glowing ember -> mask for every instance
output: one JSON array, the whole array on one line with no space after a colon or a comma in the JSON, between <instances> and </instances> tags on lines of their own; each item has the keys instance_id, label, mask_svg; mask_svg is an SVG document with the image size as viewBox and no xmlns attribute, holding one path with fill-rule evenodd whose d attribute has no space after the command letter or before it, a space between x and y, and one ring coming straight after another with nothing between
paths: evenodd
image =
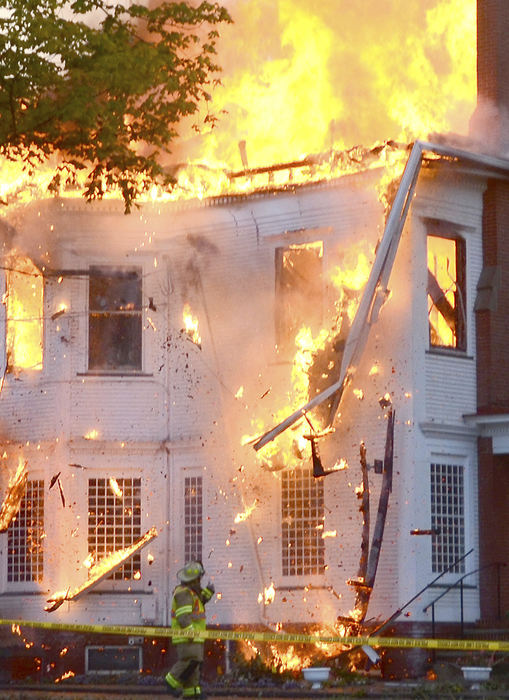
<instances>
[{"instance_id":1,"label":"glowing ember","mask_svg":"<svg viewBox=\"0 0 509 700\"><path fill-rule=\"evenodd\" d=\"M268 605L274 602L275 598L275 587L273 581L268 587L264 588L263 593L260 593L258 597L258 603L264 603L264 605Z\"/></svg>"},{"instance_id":2,"label":"glowing ember","mask_svg":"<svg viewBox=\"0 0 509 700\"><path fill-rule=\"evenodd\" d=\"M241 385L235 394L235 398L238 399L242 397L244 392L244 387L242 386Z\"/></svg>"},{"instance_id":3,"label":"glowing ember","mask_svg":"<svg viewBox=\"0 0 509 700\"><path fill-rule=\"evenodd\" d=\"M117 480L113 478L109 478L109 485L111 489L114 494L118 499L122 499L123 494L122 491L119 486Z\"/></svg>"},{"instance_id":4,"label":"glowing ember","mask_svg":"<svg viewBox=\"0 0 509 700\"><path fill-rule=\"evenodd\" d=\"M99 436L99 431L96 429L92 429L86 433L83 437L88 440L97 440Z\"/></svg>"},{"instance_id":5,"label":"glowing ember","mask_svg":"<svg viewBox=\"0 0 509 700\"><path fill-rule=\"evenodd\" d=\"M20 457L16 472L10 480L7 493L0 509L0 532L5 532L11 522L18 512L20 507L21 501L24 495L28 478L28 474L26 468L27 462Z\"/></svg>"},{"instance_id":6,"label":"glowing ember","mask_svg":"<svg viewBox=\"0 0 509 700\"><path fill-rule=\"evenodd\" d=\"M187 335L191 341L199 347L201 347L201 337L199 333L198 324L198 319L194 316L190 307L188 303L186 303L183 309L183 313L182 317L184 326L183 330Z\"/></svg>"},{"instance_id":7,"label":"glowing ember","mask_svg":"<svg viewBox=\"0 0 509 700\"><path fill-rule=\"evenodd\" d=\"M109 554L89 569L89 573L88 580L73 590L61 591L52 594L48 599L45 608L46 612L51 612L55 610L66 601L76 600L96 586L105 578L110 575L130 558L134 554L145 546L157 536L157 529L154 527L148 531L136 542L129 546Z\"/></svg>"},{"instance_id":8,"label":"glowing ember","mask_svg":"<svg viewBox=\"0 0 509 700\"><path fill-rule=\"evenodd\" d=\"M93 553L89 553L85 560L83 562L83 566L88 569L89 569L93 566L95 557Z\"/></svg>"},{"instance_id":9,"label":"glowing ember","mask_svg":"<svg viewBox=\"0 0 509 700\"><path fill-rule=\"evenodd\" d=\"M68 678L76 676L75 675L75 673L71 670L68 671L63 674L63 675L56 679L55 678L55 683L58 683Z\"/></svg>"},{"instance_id":10,"label":"glowing ember","mask_svg":"<svg viewBox=\"0 0 509 700\"><path fill-rule=\"evenodd\" d=\"M246 521L255 509L259 500L255 498L255 500L251 506L246 507L244 511L239 513L235 516L234 523L240 523Z\"/></svg>"},{"instance_id":11,"label":"glowing ember","mask_svg":"<svg viewBox=\"0 0 509 700\"><path fill-rule=\"evenodd\" d=\"M355 389L354 387L353 391L354 395L360 400L364 399L364 393L362 389Z\"/></svg>"},{"instance_id":12,"label":"glowing ember","mask_svg":"<svg viewBox=\"0 0 509 700\"><path fill-rule=\"evenodd\" d=\"M333 538L337 537L337 530L332 530L328 531L324 531L322 534L322 539L329 538Z\"/></svg>"}]
</instances>

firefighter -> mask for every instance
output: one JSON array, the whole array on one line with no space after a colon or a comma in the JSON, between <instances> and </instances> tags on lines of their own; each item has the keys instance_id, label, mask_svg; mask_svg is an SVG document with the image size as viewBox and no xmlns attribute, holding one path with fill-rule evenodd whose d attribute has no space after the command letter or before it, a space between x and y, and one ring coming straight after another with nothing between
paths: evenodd
<instances>
[{"instance_id":1,"label":"firefighter","mask_svg":"<svg viewBox=\"0 0 509 700\"><path fill-rule=\"evenodd\" d=\"M201 588L201 579L205 572L202 564L198 561L191 561L176 573L179 583L173 591L171 614L171 627L175 630L185 629L199 632L206 629L205 604L212 598L215 588L210 582L205 588ZM190 698L204 698L200 684L200 675L201 667L204 657L204 639L199 637L181 637L177 634L172 637L172 643L176 646L177 660L165 677L168 692L175 697Z\"/></svg>"}]
</instances>

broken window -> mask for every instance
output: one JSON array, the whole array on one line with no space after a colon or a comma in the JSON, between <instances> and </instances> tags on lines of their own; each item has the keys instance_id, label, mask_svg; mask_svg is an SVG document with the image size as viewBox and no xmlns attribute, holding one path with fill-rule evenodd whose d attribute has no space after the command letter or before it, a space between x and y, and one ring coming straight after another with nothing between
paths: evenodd
<instances>
[{"instance_id":1,"label":"broken window","mask_svg":"<svg viewBox=\"0 0 509 700\"><path fill-rule=\"evenodd\" d=\"M309 243L292 245L282 248L277 248L275 252L276 276L275 312L276 345L280 353L290 353L295 351L295 339L298 332L303 326L309 327L313 335L317 335L322 326L323 287L322 282L323 241L316 241Z\"/></svg>"},{"instance_id":2,"label":"broken window","mask_svg":"<svg viewBox=\"0 0 509 700\"><path fill-rule=\"evenodd\" d=\"M184 514L185 536L185 562L193 560L202 561L202 519L203 515L202 510L202 476L196 476L194 477L186 477L184 487Z\"/></svg>"},{"instance_id":3,"label":"broken window","mask_svg":"<svg viewBox=\"0 0 509 700\"><path fill-rule=\"evenodd\" d=\"M88 479L88 552L95 564L109 554L132 544L141 537L141 478L120 478L115 480L109 479ZM141 557L139 552L133 555L130 559L111 575L110 579L121 580L129 580L134 578L135 573L140 571Z\"/></svg>"},{"instance_id":4,"label":"broken window","mask_svg":"<svg viewBox=\"0 0 509 700\"><path fill-rule=\"evenodd\" d=\"M282 570L284 576L320 574L324 573L325 557L324 541L322 537L324 520L324 491L323 480L315 480L310 469L297 468L282 472Z\"/></svg>"},{"instance_id":5,"label":"broken window","mask_svg":"<svg viewBox=\"0 0 509 700\"><path fill-rule=\"evenodd\" d=\"M15 255L9 259L6 277L7 291L5 299L6 305L6 339L7 365L8 371L27 370L25 369L42 370L43 355L43 277L38 269L29 258Z\"/></svg>"},{"instance_id":6,"label":"broken window","mask_svg":"<svg viewBox=\"0 0 509 700\"><path fill-rule=\"evenodd\" d=\"M140 268L131 268L91 267L89 287L89 370L114 371L132 371L141 370L142 324L142 277Z\"/></svg>"},{"instance_id":7,"label":"broken window","mask_svg":"<svg viewBox=\"0 0 509 700\"><path fill-rule=\"evenodd\" d=\"M428 307L430 342L432 346L439 347L455 348L461 350L466 350L465 297L465 243L462 238L428 235L427 241L428 273Z\"/></svg>"},{"instance_id":8,"label":"broken window","mask_svg":"<svg viewBox=\"0 0 509 700\"><path fill-rule=\"evenodd\" d=\"M8 532L7 581L12 582L41 582L43 578L43 548L42 544L44 532L44 480L29 480L17 514L9 524Z\"/></svg>"},{"instance_id":9,"label":"broken window","mask_svg":"<svg viewBox=\"0 0 509 700\"><path fill-rule=\"evenodd\" d=\"M432 572L440 573L451 567L450 571L454 573L465 573L464 560L455 564L465 553L464 487L464 469L463 465L431 463L431 529L437 533L432 536Z\"/></svg>"}]
</instances>

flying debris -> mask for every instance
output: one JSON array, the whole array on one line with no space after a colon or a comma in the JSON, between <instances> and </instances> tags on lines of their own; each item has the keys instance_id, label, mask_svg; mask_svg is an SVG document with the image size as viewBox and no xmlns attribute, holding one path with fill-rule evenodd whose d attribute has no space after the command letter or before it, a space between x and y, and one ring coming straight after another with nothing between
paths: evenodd
<instances>
[{"instance_id":1,"label":"flying debris","mask_svg":"<svg viewBox=\"0 0 509 700\"><path fill-rule=\"evenodd\" d=\"M5 532L8 528L13 519L18 513L22 499L24 495L28 478L28 474L26 469L27 461L20 458L18 467L14 476L10 479L7 493L0 509L0 533Z\"/></svg>"},{"instance_id":2,"label":"flying debris","mask_svg":"<svg viewBox=\"0 0 509 700\"><path fill-rule=\"evenodd\" d=\"M139 539L131 545L116 551L108 555L94 565L90 567L88 574L88 580L79 586L72 590L60 591L53 594L47 599L47 604L44 608L46 612L51 612L57 609L66 601L76 600L84 594L87 593L100 583L103 579L110 575L122 565L132 556L139 551L157 536L157 529L154 527L149 530Z\"/></svg>"},{"instance_id":3,"label":"flying debris","mask_svg":"<svg viewBox=\"0 0 509 700\"><path fill-rule=\"evenodd\" d=\"M61 473L62 472L58 472L57 474L52 477L50 482L49 489L50 490L51 490L59 478Z\"/></svg>"}]
</instances>

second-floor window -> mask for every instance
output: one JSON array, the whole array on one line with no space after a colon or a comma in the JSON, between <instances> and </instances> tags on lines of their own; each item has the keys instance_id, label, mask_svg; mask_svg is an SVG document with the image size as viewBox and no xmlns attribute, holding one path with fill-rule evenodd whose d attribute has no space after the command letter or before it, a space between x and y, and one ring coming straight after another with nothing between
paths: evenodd
<instances>
[{"instance_id":1,"label":"second-floor window","mask_svg":"<svg viewBox=\"0 0 509 700\"><path fill-rule=\"evenodd\" d=\"M317 334L322 326L323 288L322 276L323 248L322 240L308 243L292 245L276 249L275 261L276 271L275 306L276 345L280 353L292 356L295 352L295 339L300 329L304 326L310 328L313 335Z\"/></svg>"},{"instance_id":2,"label":"second-floor window","mask_svg":"<svg viewBox=\"0 0 509 700\"><path fill-rule=\"evenodd\" d=\"M13 255L8 260L8 268L6 276L6 334L7 366L9 371L16 372L20 370L41 370L43 362L43 278L41 273L28 257Z\"/></svg>"},{"instance_id":3,"label":"second-floor window","mask_svg":"<svg viewBox=\"0 0 509 700\"><path fill-rule=\"evenodd\" d=\"M439 347L452 348L459 350L466 350L465 281L465 241L459 237L449 237L433 235L428 235L427 242L428 272L428 307L430 342L431 347Z\"/></svg>"},{"instance_id":4,"label":"second-floor window","mask_svg":"<svg viewBox=\"0 0 509 700\"><path fill-rule=\"evenodd\" d=\"M142 367L142 277L140 268L91 267L89 286L89 341L88 370L111 371L141 371Z\"/></svg>"}]
</instances>

